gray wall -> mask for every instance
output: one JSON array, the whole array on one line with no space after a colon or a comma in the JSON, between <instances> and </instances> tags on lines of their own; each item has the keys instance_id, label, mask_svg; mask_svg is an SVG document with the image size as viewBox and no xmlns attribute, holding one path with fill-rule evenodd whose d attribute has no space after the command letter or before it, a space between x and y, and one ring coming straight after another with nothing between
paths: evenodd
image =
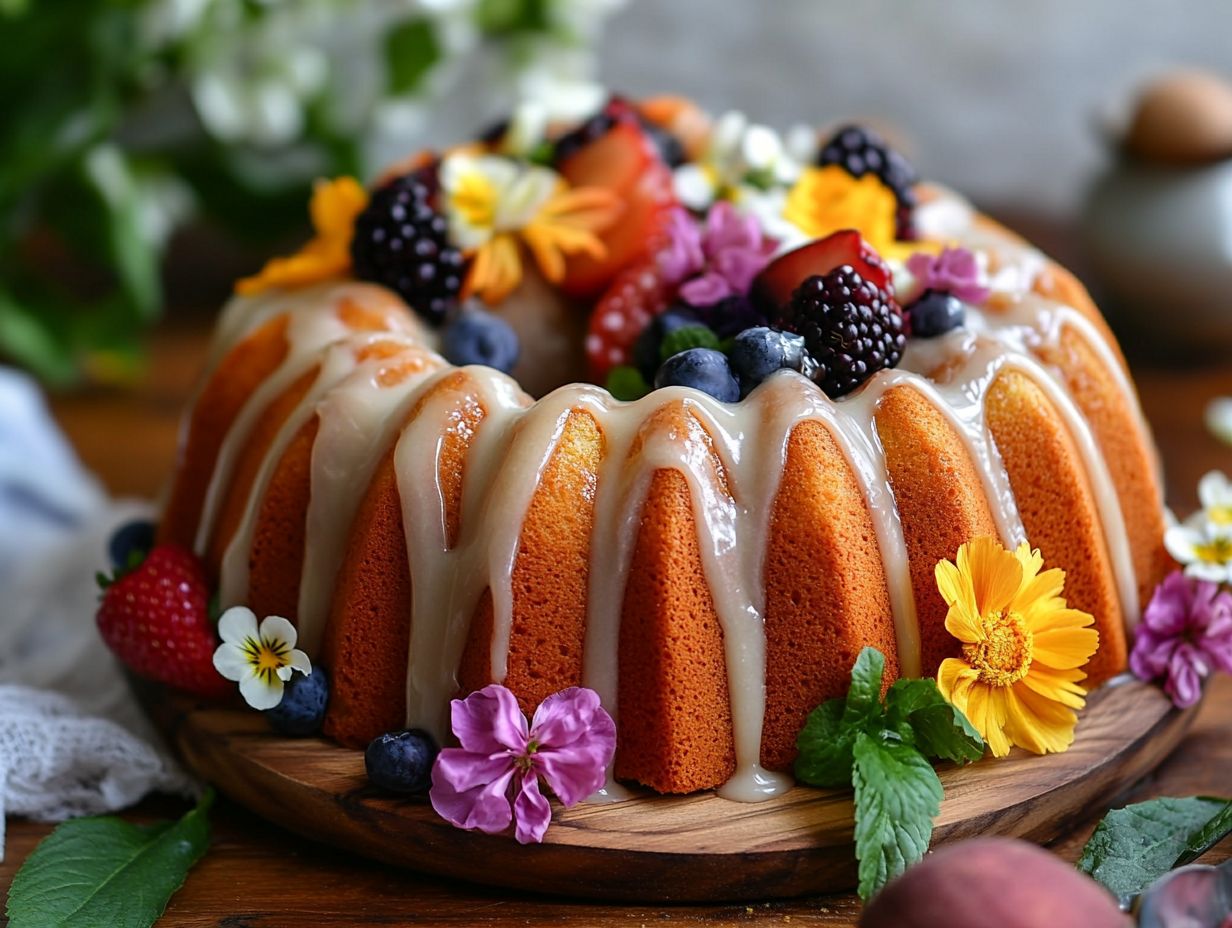
<instances>
[{"instance_id":1,"label":"gray wall","mask_svg":"<svg viewBox=\"0 0 1232 928\"><path fill-rule=\"evenodd\" d=\"M884 120L899 128L922 175L957 186L984 203L1034 207L1057 214L1070 209L1104 156L1095 115L1108 101L1123 97L1143 78L1175 64L1201 65L1232 76L1232 0L951 0L633 0L610 20L602 53L602 78L614 87L639 95L673 89L689 94L714 110L738 108L779 129L801 119L819 123L850 117Z\"/></svg>"}]
</instances>

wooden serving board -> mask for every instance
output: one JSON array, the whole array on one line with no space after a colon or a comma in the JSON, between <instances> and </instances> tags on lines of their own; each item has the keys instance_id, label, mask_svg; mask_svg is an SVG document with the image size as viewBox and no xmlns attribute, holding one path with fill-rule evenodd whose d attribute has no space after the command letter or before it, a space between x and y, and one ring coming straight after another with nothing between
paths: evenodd
<instances>
[{"instance_id":1,"label":"wooden serving board","mask_svg":"<svg viewBox=\"0 0 1232 928\"><path fill-rule=\"evenodd\" d=\"M153 689L143 690L143 702L191 768L231 798L285 828L380 861L440 875L519 890L602 900L653 902L749 901L846 890L855 884L851 793L799 787L761 804L742 804L706 794L683 797L642 796L620 803L563 808L554 802L553 822L542 845L518 845L512 837L460 831L439 818L424 799L390 797L367 785L362 753L319 739L290 739L273 734L259 714L246 709L209 707ZM1096 691L1082 714L1074 746L1064 754L1039 757L1016 751L1007 758L939 770L946 794L934 832L933 845L979 835L1010 835L1047 843L1151 772L1180 742L1196 711L1177 712L1157 688L1127 679Z\"/></svg>"}]
</instances>

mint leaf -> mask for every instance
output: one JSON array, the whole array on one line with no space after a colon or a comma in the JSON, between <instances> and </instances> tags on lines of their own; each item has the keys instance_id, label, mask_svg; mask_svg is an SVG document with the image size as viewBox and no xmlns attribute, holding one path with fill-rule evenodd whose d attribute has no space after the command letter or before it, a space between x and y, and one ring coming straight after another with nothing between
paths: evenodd
<instances>
[{"instance_id":1,"label":"mint leaf","mask_svg":"<svg viewBox=\"0 0 1232 928\"><path fill-rule=\"evenodd\" d=\"M631 401L639 399L650 392L650 388L639 368L627 365L620 365L611 369L606 380L606 388L616 400Z\"/></svg>"},{"instance_id":2,"label":"mint leaf","mask_svg":"<svg viewBox=\"0 0 1232 928\"><path fill-rule=\"evenodd\" d=\"M661 342L659 355L661 361L665 361L674 355L689 349L698 348L719 349L720 342L716 334L706 326L698 324L681 327L668 333Z\"/></svg>"},{"instance_id":3,"label":"mint leaf","mask_svg":"<svg viewBox=\"0 0 1232 928\"><path fill-rule=\"evenodd\" d=\"M945 699L933 679L900 679L891 686L887 694L886 702L888 727L916 745L926 755L959 763L979 760L985 752L984 741L963 713Z\"/></svg>"},{"instance_id":4,"label":"mint leaf","mask_svg":"<svg viewBox=\"0 0 1232 928\"><path fill-rule=\"evenodd\" d=\"M1091 876L1123 900L1137 894L1212 837L1211 825L1220 820L1228 827L1228 811L1232 804L1227 800L1197 797L1179 798L1164 797L1132 805L1110 812L1100 823L1085 847L1078 863L1079 870Z\"/></svg>"},{"instance_id":5,"label":"mint leaf","mask_svg":"<svg viewBox=\"0 0 1232 928\"><path fill-rule=\"evenodd\" d=\"M861 731L854 740L855 841L859 880L858 893L866 901L887 883L923 857L931 839L934 819L939 812L943 793L941 783L931 765L917 749L892 737L876 737Z\"/></svg>"},{"instance_id":6,"label":"mint leaf","mask_svg":"<svg viewBox=\"0 0 1232 928\"><path fill-rule=\"evenodd\" d=\"M203 854L209 842L208 811L214 795L209 790L197 806L178 821L137 826L112 816L79 819L62 824L40 843L13 878L6 909L11 928L148 928L159 918L172 894L181 886L189 869Z\"/></svg>"},{"instance_id":7,"label":"mint leaf","mask_svg":"<svg viewBox=\"0 0 1232 928\"><path fill-rule=\"evenodd\" d=\"M827 701L810 713L803 728L797 738L798 755L794 768L797 779L806 784L826 788L850 787L851 783L853 759L852 752L857 730L842 724L846 700L838 698Z\"/></svg>"},{"instance_id":8,"label":"mint leaf","mask_svg":"<svg viewBox=\"0 0 1232 928\"><path fill-rule=\"evenodd\" d=\"M881 690L885 666L885 658L879 650L871 647L864 647L861 651L852 670L852 678L847 697L845 710L843 714L843 723L848 726L865 724L882 713Z\"/></svg>"},{"instance_id":9,"label":"mint leaf","mask_svg":"<svg viewBox=\"0 0 1232 928\"><path fill-rule=\"evenodd\" d=\"M1232 801L1228 801L1221 812L1214 817L1196 834L1191 836L1185 850L1174 863L1174 867L1184 866L1196 860L1232 833Z\"/></svg>"}]
</instances>

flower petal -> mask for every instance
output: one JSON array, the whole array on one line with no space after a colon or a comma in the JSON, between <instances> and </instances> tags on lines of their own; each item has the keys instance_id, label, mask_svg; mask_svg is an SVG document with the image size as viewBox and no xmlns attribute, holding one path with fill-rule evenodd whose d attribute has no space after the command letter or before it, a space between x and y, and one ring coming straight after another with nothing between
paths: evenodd
<instances>
[{"instance_id":1,"label":"flower petal","mask_svg":"<svg viewBox=\"0 0 1232 928\"><path fill-rule=\"evenodd\" d=\"M532 769L524 772L514 804L515 838L521 844L540 843L551 821L551 810L549 802L539 791L536 772Z\"/></svg>"},{"instance_id":2,"label":"flower petal","mask_svg":"<svg viewBox=\"0 0 1232 928\"><path fill-rule=\"evenodd\" d=\"M239 682L240 693L248 704L253 708L262 711L276 707L282 700L284 689L283 682L274 674L258 674L252 673L242 678Z\"/></svg>"},{"instance_id":3,"label":"flower petal","mask_svg":"<svg viewBox=\"0 0 1232 928\"><path fill-rule=\"evenodd\" d=\"M465 792L495 781L509 772L516 769L514 757L506 752L491 754L477 754L461 748L445 748L440 751L434 767L434 777L439 777L457 792Z\"/></svg>"},{"instance_id":4,"label":"flower petal","mask_svg":"<svg viewBox=\"0 0 1232 928\"><path fill-rule=\"evenodd\" d=\"M214 651L213 662L215 668L221 676L230 681L237 682L255 671L252 662L245 651L235 644L224 642Z\"/></svg>"},{"instance_id":5,"label":"flower petal","mask_svg":"<svg viewBox=\"0 0 1232 928\"><path fill-rule=\"evenodd\" d=\"M507 771L489 783L459 792L446 777L440 776L441 762L439 754L432 772L432 785L429 792L430 802L439 815L457 827L465 829L477 829L485 833L494 834L504 831L510 824L513 813L507 794L515 772L511 764Z\"/></svg>"},{"instance_id":6,"label":"flower petal","mask_svg":"<svg viewBox=\"0 0 1232 928\"><path fill-rule=\"evenodd\" d=\"M279 616L268 616L261 622L259 635L263 642L273 650L278 651L291 650L297 642L297 633L295 628L286 618Z\"/></svg>"},{"instance_id":7,"label":"flower petal","mask_svg":"<svg viewBox=\"0 0 1232 928\"><path fill-rule=\"evenodd\" d=\"M567 808L583 800L603 786L616 749L616 727L610 716L600 705L598 695L591 690L575 687L549 697L537 710L531 737L541 741L541 747L533 756L533 762L549 786Z\"/></svg>"},{"instance_id":8,"label":"flower petal","mask_svg":"<svg viewBox=\"0 0 1232 928\"><path fill-rule=\"evenodd\" d=\"M1099 635L1095 629L1083 627L1060 627L1033 634L1032 659L1034 663L1040 663L1054 669L1065 670L1075 669L1084 666L1097 651L1099 644Z\"/></svg>"},{"instance_id":9,"label":"flower petal","mask_svg":"<svg viewBox=\"0 0 1232 928\"><path fill-rule=\"evenodd\" d=\"M485 755L509 751L519 754L525 753L528 739L527 723L512 692L500 684L492 684L471 694L463 700L453 700L451 706L452 730L465 750Z\"/></svg>"},{"instance_id":10,"label":"flower petal","mask_svg":"<svg viewBox=\"0 0 1232 928\"><path fill-rule=\"evenodd\" d=\"M1007 727L1016 744L1035 753L1064 752L1072 743L1078 716L1070 709L1058 702L1044 698L1021 681L1013 686L1007 701L1008 719Z\"/></svg>"},{"instance_id":11,"label":"flower petal","mask_svg":"<svg viewBox=\"0 0 1232 928\"><path fill-rule=\"evenodd\" d=\"M1023 568L1018 558L1006 549L994 538L982 536L960 547L957 562L959 571L969 577L973 588L977 610L980 615L1007 611L1021 585L1023 578Z\"/></svg>"},{"instance_id":12,"label":"flower petal","mask_svg":"<svg viewBox=\"0 0 1232 928\"><path fill-rule=\"evenodd\" d=\"M310 660L304 651L293 648L288 658L288 668L298 671L305 675L310 675L313 671Z\"/></svg>"},{"instance_id":13,"label":"flower petal","mask_svg":"<svg viewBox=\"0 0 1232 928\"><path fill-rule=\"evenodd\" d=\"M940 560L936 566L935 575L938 588L943 598L950 607L945 623L947 630L962 642L973 643L980 641L985 637L976 604L974 591L969 574L965 574L954 564L946 560Z\"/></svg>"},{"instance_id":14,"label":"flower petal","mask_svg":"<svg viewBox=\"0 0 1232 928\"><path fill-rule=\"evenodd\" d=\"M235 606L226 610L219 619L218 632L222 642L239 645L247 639L257 637L258 631L256 616L252 610L244 606Z\"/></svg>"},{"instance_id":15,"label":"flower petal","mask_svg":"<svg viewBox=\"0 0 1232 928\"><path fill-rule=\"evenodd\" d=\"M1081 709L1085 704L1086 690L1077 683L1085 677L1085 673L1078 669L1053 670L1042 665L1033 663L1027 675L1019 683L1046 699L1060 703L1074 709Z\"/></svg>"}]
</instances>

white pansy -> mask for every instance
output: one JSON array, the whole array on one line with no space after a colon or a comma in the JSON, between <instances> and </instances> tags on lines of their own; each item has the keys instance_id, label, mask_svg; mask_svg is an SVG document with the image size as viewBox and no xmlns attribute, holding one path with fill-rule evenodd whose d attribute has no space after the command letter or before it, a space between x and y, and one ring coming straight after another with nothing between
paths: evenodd
<instances>
[{"instance_id":1,"label":"white pansy","mask_svg":"<svg viewBox=\"0 0 1232 928\"><path fill-rule=\"evenodd\" d=\"M294 648L297 638L296 630L287 619L277 616L266 617L258 626L255 614L248 607L238 606L227 610L220 618L218 631L223 643L216 649L213 658L215 669L226 679L238 682L241 695L250 706L259 710L271 709L281 703L285 684L296 670L306 675L312 672L311 664L305 652Z\"/></svg>"},{"instance_id":2,"label":"white pansy","mask_svg":"<svg viewBox=\"0 0 1232 928\"><path fill-rule=\"evenodd\" d=\"M681 201L694 210L703 210L720 197L738 203L744 200L757 201L756 192L769 192L789 186L799 177L801 166L775 131L766 126L750 122L742 112L729 111L714 122L705 152L697 163L683 165L674 172L674 181L677 194ZM763 213L764 199L755 210L759 216Z\"/></svg>"},{"instance_id":3,"label":"white pansy","mask_svg":"<svg viewBox=\"0 0 1232 928\"><path fill-rule=\"evenodd\" d=\"M1232 530L1232 484L1226 475L1218 471L1211 471L1202 477L1198 485L1198 493L1204 519L1213 526Z\"/></svg>"},{"instance_id":4,"label":"white pansy","mask_svg":"<svg viewBox=\"0 0 1232 928\"><path fill-rule=\"evenodd\" d=\"M1170 555L1184 566L1185 573L1193 577L1218 583L1232 582L1232 525L1216 525L1207 520L1203 512L1199 512L1181 524L1170 526L1165 533L1165 545Z\"/></svg>"},{"instance_id":5,"label":"white pansy","mask_svg":"<svg viewBox=\"0 0 1232 928\"><path fill-rule=\"evenodd\" d=\"M1232 397L1217 397L1207 405L1205 412L1205 422L1208 429L1216 438L1225 443L1232 445Z\"/></svg>"},{"instance_id":6,"label":"white pansy","mask_svg":"<svg viewBox=\"0 0 1232 928\"><path fill-rule=\"evenodd\" d=\"M546 138L551 119L549 108L544 100L525 100L514 107L506 130L501 141L501 149L503 153L515 157L524 157L532 153Z\"/></svg>"},{"instance_id":7,"label":"white pansy","mask_svg":"<svg viewBox=\"0 0 1232 928\"><path fill-rule=\"evenodd\" d=\"M498 233L516 232L526 227L556 190L560 181L559 175L547 168L521 165L499 156L458 153L443 159L440 169L440 179L451 238L464 251L476 250Z\"/></svg>"}]
</instances>

